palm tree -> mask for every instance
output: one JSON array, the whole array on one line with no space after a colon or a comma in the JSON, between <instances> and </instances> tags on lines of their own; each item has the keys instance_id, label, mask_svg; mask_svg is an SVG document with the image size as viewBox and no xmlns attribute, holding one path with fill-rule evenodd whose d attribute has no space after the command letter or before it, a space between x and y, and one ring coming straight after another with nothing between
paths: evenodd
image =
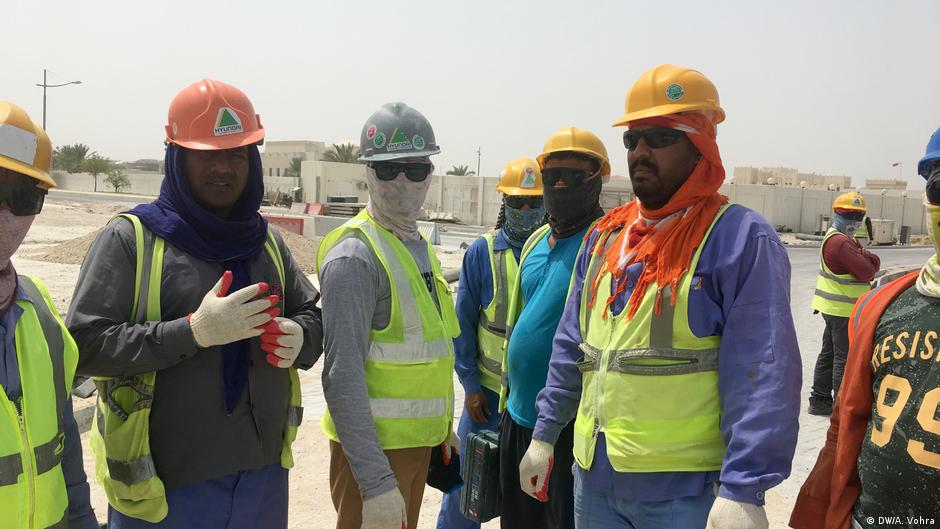
<instances>
[{"instance_id":1,"label":"palm tree","mask_svg":"<svg viewBox=\"0 0 940 529\"><path fill-rule=\"evenodd\" d=\"M285 176L300 177L301 175L301 168L304 157L292 157L289 168L285 172Z\"/></svg>"},{"instance_id":2,"label":"palm tree","mask_svg":"<svg viewBox=\"0 0 940 529\"><path fill-rule=\"evenodd\" d=\"M86 144L76 143L78 144L65 145L57 147L53 154L52 164L54 169L59 169L64 170L70 173L77 173L81 171L81 166L83 162L89 154L90 149Z\"/></svg>"},{"instance_id":3,"label":"palm tree","mask_svg":"<svg viewBox=\"0 0 940 529\"><path fill-rule=\"evenodd\" d=\"M326 161L342 163L361 163L358 159L360 152L359 147L352 143L344 143L342 144L333 144L330 150L326 151L323 156L323 160Z\"/></svg>"},{"instance_id":4,"label":"palm tree","mask_svg":"<svg viewBox=\"0 0 940 529\"><path fill-rule=\"evenodd\" d=\"M452 166L452 168L446 172L446 175L463 176L471 176L476 174L475 171L469 170L469 165L460 165L458 166Z\"/></svg>"}]
</instances>

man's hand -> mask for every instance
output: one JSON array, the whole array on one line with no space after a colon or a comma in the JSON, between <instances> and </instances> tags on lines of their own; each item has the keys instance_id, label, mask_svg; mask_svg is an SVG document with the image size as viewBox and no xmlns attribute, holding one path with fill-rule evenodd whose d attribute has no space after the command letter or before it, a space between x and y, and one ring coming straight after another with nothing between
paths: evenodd
<instances>
[{"instance_id":1,"label":"man's hand","mask_svg":"<svg viewBox=\"0 0 940 529\"><path fill-rule=\"evenodd\" d=\"M232 271L225 271L220 279L204 297L199 307L190 317L190 323L195 342L201 348L227 344L258 336L263 332L260 327L279 315L279 309L273 308L279 301L278 295L258 299L254 298L268 290L267 283L259 283L247 286L227 296L232 280Z\"/></svg>"},{"instance_id":2,"label":"man's hand","mask_svg":"<svg viewBox=\"0 0 940 529\"><path fill-rule=\"evenodd\" d=\"M769 524L764 507L747 503L739 502L718 496L715 500L708 516L706 529L768 529Z\"/></svg>"},{"instance_id":3,"label":"man's hand","mask_svg":"<svg viewBox=\"0 0 940 529\"><path fill-rule=\"evenodd\" d=\"M542 502L548 502L548 485L553 463L554 446L542 440L532 439L528 448L519 465L520 486L523 492Z\"/></svg>"},{"instance_id":4,"label":"man's hand","mask_svg":"<svg viewBox=\"0 0 940 529\"><path fill-rule=\"evenodd\" d=\"M460 439L452 430L447 439L439 446L442 451L442 457L444 465L450 465L452 454L456 453L459 457L460 453Z\"/></svg>"},{"instance_id":5,"label":"man's hand","mask_svg":"<svg viewBox=\"0 0 940 529\"><path fill-rule=\"evenodd\" d=\"M280 368L287 368L292 367L301 350L303 343L303 329L299 324L288 318L277 317L264 326L264 332L261 336L261 348L267 353L266 360L270 365Z\"/></svg>"},{"instance_id":6,"label":"man's hand","mask_svg":"<svg viewBox=\"0 0 940 529\"><path fill-rule=\"evenodd\" d=\"M483 391L465 394L465 408L471 419L476 422L481 423L487 423L490 412L486 397Z\"/></svg>"},{"instance_id":7,"label":"man's hand","mask_svg":"<svg viewBox=\"0 0 940 529\"><path fill-rule=\"evenodd\" d=\"M395 487L394 489L374 497L363 500L362 509L362 522L361 529L407 529L407 521L405 501L399 489Z\"/></svg>"}]
</instances>

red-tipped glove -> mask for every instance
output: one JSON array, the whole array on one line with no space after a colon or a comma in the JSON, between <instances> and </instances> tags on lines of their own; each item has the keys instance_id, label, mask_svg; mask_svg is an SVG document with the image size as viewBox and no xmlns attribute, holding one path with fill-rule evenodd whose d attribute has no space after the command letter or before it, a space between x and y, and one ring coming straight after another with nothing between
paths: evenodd
<instances>
[{"instance_id":1,"label":"red-tipped glove","mask_svg":"<svg viewBox=\"0 0 940 529\"><path fill-rule=\"evenodd\" d=\"M274 367L283 368L292 367L303 345L303 328L291 319L276 317L264 327L264 331L261 337L261 348L267 353L266 358L267 362Z\"/></svg>"},{"instance_id":2,"label":"red-tipped glove","mask_svg":"<svg viewBox=\"0 0 940 529\"><path fill-rule=\"evenodd\" d=\"M553 464L553 445L541 440L532 439L528 448L520 463L519 469L520 485L523 492L542 502L548 502L548 489L549 479Z\"/></svg>"},{"instance_id":3,"label":"red-tipped glove","mask_svg":"<svg viewBox=\"0 0 940 529\"><path fill-rule=\"evenodd\" d=\"M442 457L444 465L450 465L452 454L456 453L459 457L460 453L460 439L452 430L447 439L438 446L442 452Z\"/></svg>"},{"instance_id":4,"label":"red-tipped glove","mask_svg":"<svg viewBox=\"0 0 940 529\"><path fill-rule=\"evenodd\" d=\"M275 295L257 299L254 298L268 290L267 283L259 283L247 286L227 296L232 280L232 272L226 270L220 279L204 297L199 307L189 318L192 331L196 344L201 348L227 344L260 335L262 331L259 327L265 324L280 313L278 308L271 308L279 302L279 297Z\"/></svg>"}]
</instances>

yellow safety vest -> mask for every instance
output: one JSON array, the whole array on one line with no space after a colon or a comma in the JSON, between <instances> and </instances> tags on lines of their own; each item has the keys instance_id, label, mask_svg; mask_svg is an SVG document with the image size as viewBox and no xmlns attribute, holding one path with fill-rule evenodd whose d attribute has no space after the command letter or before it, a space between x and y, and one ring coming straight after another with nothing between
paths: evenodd
<instances>
[{"instance_id":1,"label":"yellow safety vest","mask_svg":"<svg viewBox=\"0 0 940 529\"><path fill-rule=\"evenodd\" d=\"M820 269L812 304L812 308L824 314L832 316L849 317L857 299L872 289L870 283L866 281L860 281L850 274L835 274L828 268L823 257L823 248L830 237L840 233L836 229L831 227L827 233L820 249Z\"/></svg>"},{"instance_id":2,"label":"yellow safety vest","mask_svg":"<svg viewBox=\"0 0 940 529\"><path fill-rule=\"evenodd\" d=\"M454 358L452 340L460 333L450 289L441 272L440 265L431 245L426 245L436 287L436 305L412 256L396 236L378 224L363 210L359 214L328 234L320 244L317 256L318 275L329 251L347 237L358 236L369 245L387 273L392 297L389 323L384 329L371 331L369 348L365 363L365 378L378 439L384 450L434 446L444 441L450 433L454 399L452 377ZM321 424L324 434L333 441L341 442L328 409Z\"/></svg>"},{"instance_id":3,"label":"yellow safety vest","mask_svg":"<svg viewBox=\"0 0 940 529\"><path fill-rule=\"evenodd\" d=\"M481 384L485 387L498 393L501 385L502 359L506 344L506 327L511 293L519 269L511 247L498 252L494 252L495 231L482 235L487 244L489 260L492 273L493 297L489 305L481 310L480 314L477 337L479 351L478 362L478 371Z\"/></svg>"},{"instance_id":4,"label":"yellow safety vest","mask_svg":"<svg viewBox=\"0 0 940 529\"><path fill-rule=\"evenodd\" d=\"M104 490L112 507L127 516L155 523L164 519L168 512L164 484L157 474L149 443L149 418L155 386L156 372L118 377L93 377L99 392L90 437L90 444L95 457L95 469L97 480ZM134 226L136 245L136 277L133 307L129 322L161 321L161 289L163 269L164 240L144 228L138 217L128 214L121 214ZM281 467L290 468L294 465L291 447L302 419L302 408L299 376L295 368L290 368L290 406L286 411L287 421L280 461ZM275 265L281 284L285 285L283 259L273 234L269 229L264 249ZM281 303L283 308L285 292L282 296Z\"/></svg>"},{"instance_id":5,"label":"yellow safety vest","mask_svg":"<svg viewBox=\"0 0 940 529\"><path fill-rule=\"evenodd\" d=\"M629 306L625 306L620 314L610 313L603 302L606 296L601 294L593 309L588 309L593 282L615 237L610 237L604 251L592 255L581 296L580 323L583 341L580 346L583 356L577 365L583 374L582 394L574 429L574 454L579 467L591 469L598 432L605 432L607 454L613 468L619 472L675 472L720 470L726 447L719 427L721 413L718 385L718 356L721 336L696 337L690 328L688 318L688 301L694 273L702 250L714 224L726 210L726 206L719 211L693 257L689 269L680 282L675 307L670 303L671 287L664 287L661 315L654 312L657 284L649 285L634 318L628 318ZM598 285L598 293L610 292L612 275L605 271Z\"/></svg>"},{"instance_id":6,"label":"yellow safety vest","mask_svg":"<svg viewBox=\"0 0 940 529\"><path fill-rule=\"evenodd\" d=\"M64 528L68 526L68 498L61 463L64 446L64 417L78 358L77 347L58 315L46 288L38 279L21 275L17 279L31 301L15 301L23 312L17 323L14 336L23 395L17 403L11 402L0 387L0 517L0 529Z\"/></svg>"}]
</instances>

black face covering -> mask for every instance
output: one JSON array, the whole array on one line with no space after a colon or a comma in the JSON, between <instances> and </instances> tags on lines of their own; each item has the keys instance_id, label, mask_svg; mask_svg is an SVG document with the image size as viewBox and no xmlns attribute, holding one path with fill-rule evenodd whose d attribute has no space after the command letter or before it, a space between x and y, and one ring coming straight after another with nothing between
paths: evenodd
<instances>
[{"instance_id":1,"label":"black face covering","mask_svg":"<svg viewBox=\"0 0 940 529\"><path fill-rule=\"evenodd\" d=\"M602 179L599 175L585 182L572 186L562 188L548 187L544 188L544 205L549 217L548 219L556 239L562 239L580 231L596 219L604 215L599 205L599 197L602 185Z\"/></svg>"},{"instance_id":2,"label":"black face covering","mask_svg":"<svg viewBox=\"0 0 940 529\"><path fill-rule=\"evenodd\" d=\"M926 193L928 201L932 204L940 204L940 163L936 163L928 177L926 187Z\"/></svg>"}]
</instances>

